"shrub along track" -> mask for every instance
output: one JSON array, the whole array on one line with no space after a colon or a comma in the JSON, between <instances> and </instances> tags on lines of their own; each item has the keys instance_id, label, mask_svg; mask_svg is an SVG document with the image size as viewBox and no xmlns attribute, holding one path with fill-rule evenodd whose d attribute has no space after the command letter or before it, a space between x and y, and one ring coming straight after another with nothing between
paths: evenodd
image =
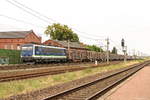
<instances>
[{"instance_id":1,"label":"shrub along track","mask_svg":"<svg viewBox=\"0 0 150 100\"><path fill-rule=\"evenodd\" d=\"M36 68L23 70L11 71L0 72L0 82L4 82L8 81L17 80L30 78L42 76L49 75L59 74L61 73L70 72L82 70L89 68L96 68L96 66L92 66L95 64L89 64L87 65L87 62L86 65L82 64L77 64L73 66L72 65L66 66L62 66L50 67L46 67ZM98 67L105 66L109 64L103 63L102 63L98 65ZM113 61L115 62L111 62L109 65L112 64L117 64L121 62L119 61ZM87 67L83 67L85 66L89 66Z\"/></svg>"},{"instance_id":2,"label":"shrub along track","mask_svg":"<svg viewBox=\"0 0 150 100\"><path fill-rule=\"evenodd\" d=\"M7 100L15 100L13 99L20 100L93 100L97 98L105 93L112 88L117 85L124 80L142 68L150 63L149 61L147 61L145 62L140 64L136 64L131 66L127 68L124 68L113 71L108 72L104 73L100 73L92 76L90 76L76 80L62 84L57 85L47 88L41 90L35 91L25 94L18 95L16 96L12 96L6 99Z\"/></svg>"}]
</instances>

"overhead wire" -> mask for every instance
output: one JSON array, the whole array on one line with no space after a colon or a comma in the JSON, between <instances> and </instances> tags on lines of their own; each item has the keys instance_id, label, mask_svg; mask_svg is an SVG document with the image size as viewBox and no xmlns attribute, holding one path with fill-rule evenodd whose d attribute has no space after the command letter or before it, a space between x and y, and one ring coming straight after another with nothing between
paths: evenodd
<instances>
[{"instance_id":1,"label":"overhead wire","mask_svg":"<svg viewBox=\"0 0 150 100\"><path fill-rule=\"evenodd\" d=\"M15 0L11 0L22 6L30 10L43 17L54 22L58 22L57 21L51 18L46 16L43 14L39 13L39 12L32 9L33 8L28 7L25 5ZM75 28L72 27L72 29L73 29L78 32L81 33L85 33L86 34L88 33L82 32L80 31ZM95 36L98 37L99 37L99 36ZM91 35L91 34L90 33L90 35ZM100 36L100 37L101 37L102 36Z\"/></svg>"},{"instance_id":2,"label":"overhead wire","mask_svg":"<svg viewBox=\"0 0 150 100\"><path fill-rule=\"evenodd\" d=\"M19 22L26 24L33 25L38 27L45 28L45 27L31 23L27 22L23 20L18 19L11 17L10 17L6 15L0 14L1 17L5 17L5 18Z\"/></svg>"},{"instance_id":3,"label":"overhead wire","mask_svg":"<svg viewBox=\"0 0 150 100\"><path fill-rule=\"evenodd\" d=\"M52 21L57 22L57 21L44 15L43 14L38 12L39 11L36 11L29 7L15 0L11 0L18 4L24 7L25 8L26 8L39 15L49 20L50 19Z\"/></svg>"},{"instance_id":4,"label":"overhead wire","mask_svg":"<svg viewBox=\"0 0 150 100\"><path fill-rule=\"evenodd\" d=\"M16 27L12 25L8 24L10 25L6 24L4 24L0 23L0 31L4 31L6 29L11 29L15 30L13 29L17 30L20 29L18 30L23 30L23 28Z\"/></svg>"},{"instance_id":5,"label":"overhead wire","mask_svg":"<svg viewBox=\"0 0 150 100\"><path fill-rule=\"evenodd\" d=\"M7 2L13 5L27 13L45 22L46 23L47 23L51 24L52 23L48 21L50 20L54 22L58 22L57 21L40 13L39 12L34 10L27 6L15 0L11 0L10 2L10 0L6 0ZM84 38L96 41L97 40L101 40L98 38L92 38L91 35L93 35L85 32L80 31L77 29L72 27L73 30L78 32L81 33L85 33L83 34L77 34ZM0 15L0 16L10 19L20 22L32 25L37 26L42 28L46 28L45 27L36 25L32 23L26 22L22 20L21 20L11 17L4 15ZM118 49L119 48L121 50L123 50L119 47L121 46L116 45ZM101 36L93 36L96 37L103 37ZM111 40L112 42L116 44L115 42ZM90 35L90 37L86 36L89 35ZM28 11L29 9L31 11ZM44 18L41 18L42 16ZM26 10L27 8L28 10ZM40 15L41 17L39 17Z\"/></svg>"},{"instance_id":6,"label":"overhead wire","mask_svg":"<svg viewBox=\"0 0 150 100\"><path fill-rule=\"evenodd\" d=\"M39 27L44 28L46 27L38 25L31 23L27 22L23 20L18 19L11 17L10 17L6 15L0 14L0 16L5 18L19 22L30 25L33 25ZM83 37L87 39L94 40L98 40L96 39L87 37L82 35L82 37ZM81 35L81 34L80 33L80 35Z\"/></svg>"},{"instance_id":7,"label":"overhead wire","mask_svg":"<svg viewBox=\"0 0 150 100\"><path fill-rule=\"evenodd\" d=\"M122 49L120 45L111 39L110 40L119 51L122 52Z\"/></svg>"},{"instance_id":8,"label":"overhead wire","mask_svg":"<svg viewBox=\"0 0 150 100\"><path fill-rule=\"evenodd\" d=\"M50 20L54 22L58 22L57 21L42 14L37 11L36 11L29 7L15 0L9 1L11 0L6 0L7 2L15 6L20 9L33 16L47 23L49 23L49 19ZM75 28L71 27L74 31L76 31L80 33L84 33L85 34L77 34L80 36L83 38L84 38L96 41L101 39L98 37L105 37L103 36L93 36L97 38L95 38L91 37L91 36L92 35L85 32L82 32ZM8 17L9 16L4 16L10 19L11 19L18 21L23 22L25 21L23 21ZM90 35L90 38L89 36L88 36L86 35ZM43 19L44 17L46 19ZM30 23L28 23L28 24L32 24ZM42 16L43 18L41 18ZM28 11L29 10L31 11ZM26 23L28 22L25 22Z\"/></svg>"},{"instance_id":9,"label":"overhead wire","mask_svg":"<svg viewBox=\"0 0 150 100\"><path fill-rule=\"evenodd\" d=\"M117 48L119 48L120 52L122 52L122 48L121 45L117 44L116 42L111 39L109 40L114 43ZM127 50L128 54L131 54L131 50L128 46Z\"/></svg>"},{"instance_id":10,"label":"overhead wire","mask_svg":"<svg viewBox=\"0 0 150 100\"><path fill-rule=\"evenodd\" d=\"M13 2L10 1L10 0L5 0L15 6L18 7L20 9L32 15L32 16L37 17L39 19L45 22L48 23L49 20L53 21L53 22L58 22L57 21L51 18L48 17L40 13L38 11L36 11L29 7L15 0L12 0ZM79 35L81 35L82 37L85 37L89 39L93 39L93 38L87 36L87 35L92 35L92 34L89 34L84 32L79 31L78 29L71 27L74 30L80 33L84 33L84 34L82 34L82 35L80 34ZM29 10L39 15L38 16L28 11ZM45 20L43 18L39 17L40 16L44 17L44 18L46 18L47 20ZM95 37L102 37L102 36L95 36ZM19 4L20 6L16 5ZM17 4L14 3L17 3ZM23 9L26 8L26 9ZM28 10L25 10L28 9ZM85 34L86 34L86 37ZM21 6L23 6L21 7ZM95 39L95 38L94 39Z\"/></svg>"},{"instance_id":11,"label":"overhead wire","mask_svg":"<svg viewBox=\"0 0 150 100\"><path fill-rule=\"evenodd\" d=\"M46 20L42 18L41 18L38 16L34 14L20 6L18 6L18 5L14 3L9 0L6 0L7 2L15 6L20 9L33 16L47 23L49 23L48 20Z\"/></svg>"}]
</instances>

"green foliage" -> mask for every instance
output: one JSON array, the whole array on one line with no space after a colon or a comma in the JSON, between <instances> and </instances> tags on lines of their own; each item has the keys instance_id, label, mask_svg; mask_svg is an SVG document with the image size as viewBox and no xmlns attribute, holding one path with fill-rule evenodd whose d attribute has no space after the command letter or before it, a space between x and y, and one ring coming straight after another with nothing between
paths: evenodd
<instances>
[{"instance_id":1,"label":"green foliage","mask_svg":"<svg viewBox=\"0 0 150 100\"><path fill-rule=\"evenodd\" d=\"M103 52L103 49L99 47L98 47L95 45L89 45L85 47L91 51L102 52Z\"/></svg>"},{"instance_id":2,"label":"green foliage","mask_svg":"<svg viewBox=\"0 0 150 100\"><path fill-rule=\"evenodd\" d=\"M0 49L0 58L1 58L5 57L9 59L9 64L17 64L21 63L20 56L20 51L18 50L10 50Z\"/></svg>"},{"instance_id":3,"label":"green foliage","mask_svg":"<svg viewBox=\"0 0 150 100\"><path fill-rule=\"evenodd\" d=\"M113 47L111 54L112 53L113 54L117 54L117 50L116 47Z\"/></svg>"},{"instance_id":4,"label":"green foliage","mask_svg":"<svg viewBox=\"0 0 150 100\"><path fill-rule=\"evenodd\" d=\"M58 23L54 23L53 25L49 25L46 30L45 33L46 35L50 35L51 39L56 40L65 41L63 40L68 40L72 42L79 42L79 38L77 34L73 32L71 28L70 28L66 25L62 25Z\"/></svg>"},{"instance_id":5,"label":"green foliage","mask_svg":"<svg viewBox=\"0 0 150 100\"><path fill-rule=\"evenodd\" d=\"M72 33L72 37L70 41L75 42L79 42L79 38L77 34L76 33Z\"/></svg>"}]
</instances>

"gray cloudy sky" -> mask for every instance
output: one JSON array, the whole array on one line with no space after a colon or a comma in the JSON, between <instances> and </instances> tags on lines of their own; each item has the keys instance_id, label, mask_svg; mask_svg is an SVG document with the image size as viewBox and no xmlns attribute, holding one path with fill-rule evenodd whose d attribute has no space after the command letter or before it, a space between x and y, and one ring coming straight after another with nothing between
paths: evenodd
<instances>
[{"instance_id":1,"label":"gray cloudy sky","mask_svg":"<svg viewBox=\"0 0 150 100\"><path fill-rule=\"evenodd\" d=\"M150 42L149 36L150 30L150 1L148 0L14 0L21 3L34 10L39 12L45 16L49 17L51 19L48 19L38 15L35 15L43 19L42 20L32 15L11 4L19 5L13 0L0 0L0 31L24 30L33 29L35 33L43 37L43 41L49 39L43 34L46 26L50 24L50 25L55 22L59 22L63 24L67 24L68 26L72 27L75 32L79 35L81 41L88 44L95 44L103 46L106 44L105 38L109 37L111 39L110 43L111 47L116 46L120 48L120 42L122 38L125 38L128 47L131 54L134 50L149 54L150 54L150 46L148 45ZM37 14L27 9L31 14ZM17 21L11 19L13 16ZM22 20L25 22L20 22L17 20ZM18 6L21 7L23 6Z\"/></svg>"}]
</instances>

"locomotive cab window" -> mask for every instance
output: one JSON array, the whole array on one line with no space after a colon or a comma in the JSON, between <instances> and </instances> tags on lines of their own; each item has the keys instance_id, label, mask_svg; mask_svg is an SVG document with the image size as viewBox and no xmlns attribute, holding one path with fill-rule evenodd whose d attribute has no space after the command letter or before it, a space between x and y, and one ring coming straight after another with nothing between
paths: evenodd
<instances>
[{"instance_id":1,"label":"locomotive cab window","mask_svg":"<svg viewBox=\"0 0 150 100\"><path fill-rule=\"evenodd\" d=\"M32 56L33 54L33 46L22 46L21 49L21 55L24 56Z\"/></svg>"},{"instance_id":2,"label":"locomotive cab window","mask_svg":"<svg viewBox=\"0 0 150 100\"><path fill-rule=\"evenodd\" d=\"M22 47L22 51L31 51L33 48L34 47Z\"/></svg>"}]
</instances>

